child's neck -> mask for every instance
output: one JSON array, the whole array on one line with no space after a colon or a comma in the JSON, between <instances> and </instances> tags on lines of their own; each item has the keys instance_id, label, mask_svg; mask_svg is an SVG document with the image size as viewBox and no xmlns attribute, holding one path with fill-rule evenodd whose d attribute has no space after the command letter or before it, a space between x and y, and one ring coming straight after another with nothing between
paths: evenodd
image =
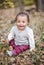
<instances>
[{"instance_id":1,"label":"child's neck","mask_svg":"<svg viewBox=\"0 0 44 65\"><path fill-rule=\"evenodd\" d=\"M18 31L21 32L25 30L27 26L23 29L19 29L17 26Z\"/></svg>"},{"instance_id":2,"label":"child's neck","mask_svg":"<svg viewBox=\"0 0 44 65\"><path fill-rule=\"evenodd\" d=\"M25 29L22 30L18 29L20 33L21 32L25 30Z\"/></svg>"}]
</instances>

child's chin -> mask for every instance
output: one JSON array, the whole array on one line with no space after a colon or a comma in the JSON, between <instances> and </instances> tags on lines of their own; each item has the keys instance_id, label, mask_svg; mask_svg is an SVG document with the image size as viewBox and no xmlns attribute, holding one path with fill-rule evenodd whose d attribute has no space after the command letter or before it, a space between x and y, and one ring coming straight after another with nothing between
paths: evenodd
<instances>
[{"instance_id":1,"label":"child's chin","mask_svg":"<svg viewBox=\"0 0 44 65\"><path fill-rule=\"evenodd\" d=\"M24 30L24 28L19 28L19 30Z\"/></svg>"}]
</instances>

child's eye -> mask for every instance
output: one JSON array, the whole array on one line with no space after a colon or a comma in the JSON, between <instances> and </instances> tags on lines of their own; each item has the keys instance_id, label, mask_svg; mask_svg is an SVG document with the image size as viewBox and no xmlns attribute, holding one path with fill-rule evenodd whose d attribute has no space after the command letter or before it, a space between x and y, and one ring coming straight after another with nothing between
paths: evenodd
<instances>
[{"instance_id":1,"label":"child's eye","mask_svg":"<svg viewBox=\"0 0 44 65\"><path fill-rule=\"evenodd\" d=\"M24 23L25 23L25 21L21 21Z\"/></svg>"},{"instance_id":2,"label":"child's eye","mask_svg":"<svg viewBox=\"0 0 44 65\"><path fill-rule=\"evenodd\" d=\"M20 21L17 22L20 23Z\"/></svg>"}]
</instances>

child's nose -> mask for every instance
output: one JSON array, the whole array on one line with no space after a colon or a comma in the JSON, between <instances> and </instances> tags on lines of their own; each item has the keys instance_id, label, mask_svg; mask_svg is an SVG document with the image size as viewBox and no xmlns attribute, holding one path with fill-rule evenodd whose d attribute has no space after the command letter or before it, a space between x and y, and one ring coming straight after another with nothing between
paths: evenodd
<instances>
[{"instance_id":1,"label":"child's nose","mask_svg":"<svg viewBox=\"0 0 44 65\"><path fill-rule=\"evenodd\" d=\"M21 20L20 24L23 24Z\"/></svg>"}]
</instances>

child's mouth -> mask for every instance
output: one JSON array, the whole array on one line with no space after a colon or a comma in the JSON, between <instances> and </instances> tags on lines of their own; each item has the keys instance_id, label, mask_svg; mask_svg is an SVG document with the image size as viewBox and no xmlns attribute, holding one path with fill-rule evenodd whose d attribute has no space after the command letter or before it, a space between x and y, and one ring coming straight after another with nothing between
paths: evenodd
<instances>
[{"instance_id":1,"label":"child's mouth","mask_svg":"<svg viewBox=\"0 0 44 65\"><path fill-rule=\"evenodd\" d=\"M21 27L25 27L23 26L18 26Z\"/></svg>"}]
</instances>

